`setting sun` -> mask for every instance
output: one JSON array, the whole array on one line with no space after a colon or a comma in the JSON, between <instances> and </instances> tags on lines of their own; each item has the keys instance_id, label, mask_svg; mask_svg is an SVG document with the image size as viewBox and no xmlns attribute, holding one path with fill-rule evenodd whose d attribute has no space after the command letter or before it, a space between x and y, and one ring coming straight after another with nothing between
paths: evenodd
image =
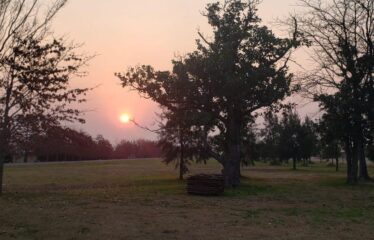
<instances>
[{"instance_id":1,"label":"setting sun","mask_svg":"<svg viewBox=\"0 0 374 240\"><path fill-rule=\"evenodd\" d=\"M129 123L131 119L129 115L127 114L122 114L120 117L120 121L123 123Z\"/></svg>"}]
</instances>

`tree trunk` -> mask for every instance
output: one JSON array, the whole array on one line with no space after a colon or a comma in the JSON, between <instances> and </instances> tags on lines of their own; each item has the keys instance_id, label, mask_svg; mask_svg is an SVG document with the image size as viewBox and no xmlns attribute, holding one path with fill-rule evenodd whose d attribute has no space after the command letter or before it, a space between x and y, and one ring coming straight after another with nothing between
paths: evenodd
<instances>
[{"instance_id":1,"label":"tree trunk","mask_svg":"<svg viewBox=\"0 0 374 240\"><path fill-rule=\"evenodd\" d=\"M357 149L359 157L359 180L363 181L367 181L370 180L370 177L369 177L367 165L365 153L365 146L364 146L362 138L359 140L358 149Z\"/></svg>"},{"instance_id":2,"label":"tree trunk","mask_svg":"<svg viewBox=\"0 0 374 240\"><path fill-rule=\"evenodd\" d=\"M26 150L24 154L23 161L25 163L27 163L28 159L28 153Z\"/></svg>"},{"instance_id":3,"label":"tree trunk","mask_svg":"<svg viewBox=\"0 0 374 240\"><path fill-rule=\"evenodd\" d=\"M240 185L240 162L241 158L240 143L241 138L240 131L240 121L231 120L229 126L227 130L227 145L225 155L224 167L223 172L225 180L225 186L229 188L236 187Z\"/></svg>"},{"instance_id":4,"label":"tree trunk","mask_svg":"<svg viewBox=\"0 0 374 240\"><path fill-rule=\"evenodd\" d=\"M2 195L3 191L3 185L4 179L3 181L4 175L4 166L6 159L9 154L8 141L9 138L7 137L10 136L6 133L9 133L3 129L2 131L0 128L0 196Z\"/></svg>"},{"instance_id":5,"label":"tree trunk","mask_svg":"<svg viewBox=\"0 0 374 240\"><path fill-rule=\"evenodd\" d=\"M347 183L349 184L353 184L354 182L352 171L352 160L351 151L349 140L345 140L345 152L346 156L347 172Z\"/></svg>"},{"instance_id":6,"label":"tree trunk","mask_svg":"<svg viewBox=\"0 0 374 240\"><path fill-rule=\"evenodd\" d=\"M180 128L179 129L179 133L180 149L180 153L179 170L179 180L183 181L183 177L185 170L184 153L184 141L183 134Z\"/></svg>"},{"instance_id":7,"label":"tree trunk","mask_svg":"<svg viewBox=\"0 0 374 240\"><path fill-rule=\"evenodd\" d=\"M232 144L229 148L225 158L224 169L223 174L224 172L225 184L227 188L236 187L240 185L240 145L234 144Z\"/></svg>"},{"instance_id":8,"label":"tree trunk","mask_svg":"<svg viewBox=\"0 0 374 240\"><path fill-rule=\"evenodd\" d=\"M334 141L334 147L335 145L334 150L335 156L336 168L336 172L340 171L339 170L339 160L340 150L338 144L338 142L336 141Z\"/></svg>"},{"instance_id":9,"label":"tree trunk","mask_svg":"<svg viewBox=\"0 0 374 240\"><path fill-rule=\"evenodd\" d=\"M346 140L345 146L346 150L347 169L347 183L350 184L356 184L358 179L357 174L357 154L355 154L355 146L352 150L352 145L350 140L349 137Z\"/></svg>"},{"instance_id":10,"label":"tree trunk","mask_svg":"<svg viewBox=\"0 0 374 240\"><path fill-rule=\"evenodd\" d=\"M2 195L3 191L3 182L4 170L5 156L1 151L0 153L0 196Z\"/></svg>"},{"instance_id":11,"label":"tree trunk","mask_svg":"<svg viewBox=\"0 0 374 240\"><path fill-rule=\"evenodd\" d=\"M183 165L182 161L184 160L180 159L180 164L179 169L180 167L179 172L179 180L183 181L184 178L183 177L184 173L183 175Z\"/></svg>"},{"instance_id":12,"label":"tree trunk","mask_svg":"<svg viewBox=\"0 0 374 240\"><path fill-rule=\"evenodd\" d=\"M184 178L183 179L184 173L184 167L185 169L184 162L184 157L183 148L181 148L181 152L179 164L179 180L183 180Z\"/></svg>"},{"instance_id":13,"label":"tree trunk","mask_svg":"<svg viewBox=\"0 0 374 240\"><path fill-rule=\"evenodd\" d=\"M296 162L296 157L293 157L293 170L296 170L297 169Z\"/></svg>"}]
</instances>

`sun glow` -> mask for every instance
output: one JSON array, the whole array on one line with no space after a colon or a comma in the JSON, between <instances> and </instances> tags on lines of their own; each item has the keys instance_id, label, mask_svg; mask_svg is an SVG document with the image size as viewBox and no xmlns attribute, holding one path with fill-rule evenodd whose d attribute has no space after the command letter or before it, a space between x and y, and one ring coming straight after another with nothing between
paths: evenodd
<instances>
[{"instance_id":1,"label":"sun glow","mask_svg":"<svg viewBox=\"0 0 374 240\"><path fill-rule=\"evenodd\" d=\"M125 124L130 122L131 119L129 115L127 114L121 114L120 119L121 122Z\"/></svg>"}]
</instances>

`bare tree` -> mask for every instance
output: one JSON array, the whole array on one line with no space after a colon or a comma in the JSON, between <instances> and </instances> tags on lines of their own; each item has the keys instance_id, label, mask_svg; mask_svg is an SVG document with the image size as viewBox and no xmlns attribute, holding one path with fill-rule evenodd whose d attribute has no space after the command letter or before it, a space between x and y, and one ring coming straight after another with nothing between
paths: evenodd
<instances>
[{"instance_id":1,"label":"bare tree","mask_svg":"<svg viewBox=\"0 0 374 240\"><path fill-rule=\"evenodd\" d=\"M312 56L318 66L304 78L304 89L313 96L315 100L320 101L322 108L329 114L334 115L333 119L337 119L345 131L341 140L345 143L345 149L347 156L348 170L347 179L349 183L355 183L358 179L369 180L365 157L365 145L373 128L374 84L373 80L374 50L373 42L374 34L374 2L370 0L335 0L331 1L311 0L301 0L301 5L307 9L298 17L299 27L305 38L310 41L312 48Z\"/></svg>"},{"instance_id":2,"label":"bare tree","mask_svg":"<svg viewBox=\"0 0 374 240\"><path fill-rule=\"evenodd\" d=\"M57 125L62 121L82 121L79 110L69 107L69 103L85 101L84 96L89 89L71 89L68 84L72 75L84 76L86 74L79 69L88 61L89 57L75 53L77 45L67 44L65 40L53 38L49 28L51 21L57 13L65 4L67 0L54 0L51 5L45 6L38 0L5 0L0 3L0 195L2 191L2 183L5 158L11 154L11 150L17 143L24 142L31 136L42 131L52 125Z\"/></svg>"},{"instance_id":3,"label":"bare tree","mask_svg":"<svg viewBox=\"0 0 374 240\"><path fill-rule=\"evenodd\" d=\"M41 4L42 0L2 0L0 3L0 57L6 56L11 50L15 37L20 35L25 36L43 35L47 33L52 20L59 11L67 2L67 0L52 0L48 6Z\"/></svg>"}]
</instances>

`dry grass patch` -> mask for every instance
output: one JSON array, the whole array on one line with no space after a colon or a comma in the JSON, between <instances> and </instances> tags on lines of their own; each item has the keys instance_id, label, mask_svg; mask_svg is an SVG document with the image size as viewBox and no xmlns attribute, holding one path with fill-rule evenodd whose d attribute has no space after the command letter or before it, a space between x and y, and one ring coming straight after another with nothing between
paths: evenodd
<instances>
[{"instance_id":1,"label":"dry grass patch","mask_svg":"<svg viewBox=\"0 0 374 240\"><path fill-rule=\"evenodd\" d=\"M344 185L344 172L337 173L320 165L316 165L293 172L289 167L268 167L263 165L243 170L243 183L241 187L227 191L223 197L208 197L190 196L185 193L185 183L176 180L176 173L173 168L166 167L158 160L133 160L129 161L116 161L81 163L16 166L6 167L6 193L0 201L0 239L146 239L276 239L350 239L361 238L372 239L374 220L374 186L370 184L352 187ZM193 167L193 173L208 172L219 172L219 165L213 162L206 165Z\"/></svg>"}]
</instances>

